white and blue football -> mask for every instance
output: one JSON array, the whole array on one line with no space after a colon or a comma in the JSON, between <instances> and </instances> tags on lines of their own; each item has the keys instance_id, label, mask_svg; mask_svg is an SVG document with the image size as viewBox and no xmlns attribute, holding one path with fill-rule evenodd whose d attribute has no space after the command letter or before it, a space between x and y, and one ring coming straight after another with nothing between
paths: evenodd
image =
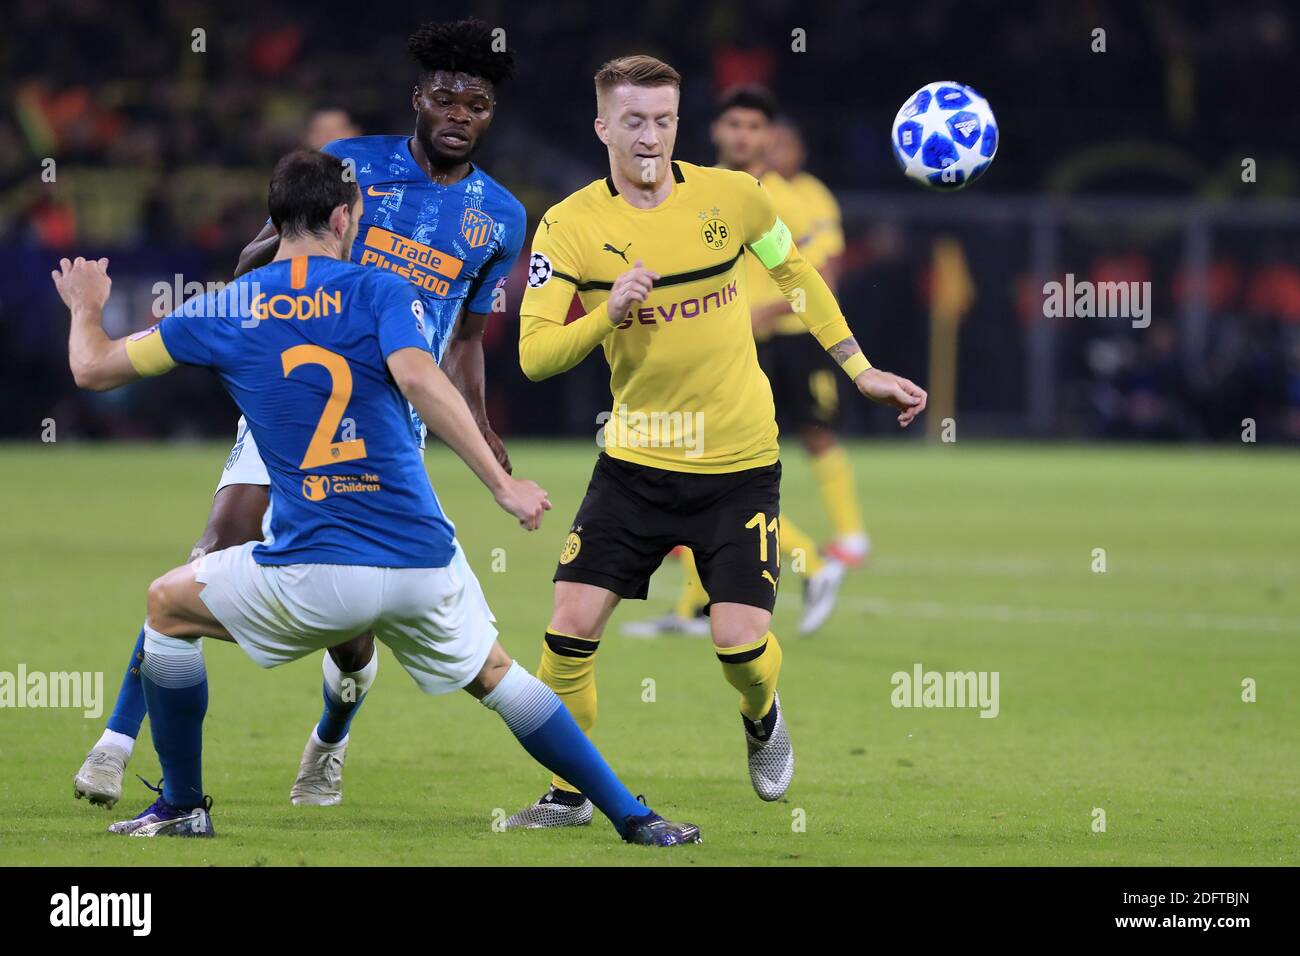
<instances>
[{"instance_id":1,"label":"white and blue football","mask_svg":"<svg viewBox=\"0 0 1300 956\"><path fill-rule=\"evenodd\" d=\"M905 175L926 188L943 191L955 191L971 184L987 170L996 153L998 142L997 124L989 103L971 87L955 82L940 81L928 84L915 92L899 111L893 123L892 136L893 153Z\"/></svg>"}]
</instances>

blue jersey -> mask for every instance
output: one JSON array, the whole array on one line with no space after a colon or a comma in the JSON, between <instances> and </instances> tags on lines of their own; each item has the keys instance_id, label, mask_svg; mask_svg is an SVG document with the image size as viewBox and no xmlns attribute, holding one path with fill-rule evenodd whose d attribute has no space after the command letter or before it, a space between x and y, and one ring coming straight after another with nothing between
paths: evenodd
<instances>
[{"instance_id":1,"label":"blue jersey","mask_svg":"<svg viewBox=\"0 0 1300 956\"><path fill-rule=\"evenodd\" d=\"M396 349L428 349L428 318L423 298L411 281L390 272L316 256L277 261L243 275L224 290L191 301L158 324L161 343L171 361L213 368L244 414L271 477L271 540L254 548L257 563L275 565L310 563L404 567L444 567L452 560L454 531L433 491L409 423L407 403L391 379L385 360Z\"/></svg>"},{"instance_id":2,"label":"blue jersey","mask_svg":"<svg viewBox=\"0 0 1300 956\"><path fill-rule=\"evenodd\" d=\"M475 165L463 180L447 186L432 182L410 154L409 136L365 136L336 140L323 147L323 151L351 163L365 205L359 230L351 251L351 262L392 271L415 284L424 300L427 340L435 358L440 362L462 306L469 312L492 313L494 291L504 283L522 247L526 225L525 209L512 194Z\"/></svg>"},{"instance_id":3,"label":"blue jersey","mask_svg":"<svg viewBox=\"0 0 1300 956\"><path fill-rule=\"evenodd\" d=\"M481 313L492 312L495 291L503 285L523 245L527 217L521 203L503 186L474 166L467 177L449 186L432 182L411 156L408 135L343 138L329 143L321 150L351 164L364 204L360 227L350 253L352 263L389 270L414 284L423 298L426 316L426 339L435 359L440 363L461 309ZM409 416L421 447L427 431L413 408Z\"/></svg>"}]
</instances>

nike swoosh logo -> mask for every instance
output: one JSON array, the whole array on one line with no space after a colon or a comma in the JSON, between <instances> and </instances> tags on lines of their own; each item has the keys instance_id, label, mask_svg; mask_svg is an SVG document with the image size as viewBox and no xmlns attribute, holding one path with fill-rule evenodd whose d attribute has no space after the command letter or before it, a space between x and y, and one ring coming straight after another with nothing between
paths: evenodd
<instances>
[{"instance_id":1,"label":"nike swoosh logo","mask_svg":"<svg viewBox=\"0 0 1300 956\"><path fill-rule=\"evenodd\" d=\"M373 185L367 188L367 195L374 197L390 196L395 194L396 191L377 191Z\"/></svg>"}]
</instances>

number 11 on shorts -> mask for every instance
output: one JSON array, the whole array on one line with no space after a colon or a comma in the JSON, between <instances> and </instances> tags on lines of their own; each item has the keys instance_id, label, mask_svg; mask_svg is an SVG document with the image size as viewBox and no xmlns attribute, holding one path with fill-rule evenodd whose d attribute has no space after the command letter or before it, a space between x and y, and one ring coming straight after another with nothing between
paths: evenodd
<instances>
[{"instance_id":1,"label":"number 11 on shorts","mask_svg":"<svg viewBox=\"0 0 1300 956\"><path fill-rule=\"evenodd\" d=\"M780 568L779 523L779 518L773 517L769 522L764 512L756 512L752 518L744 525L746 529L755 528L759 529L759 560L761 564L767 564L768 558L768 533L772 534L776 551L776 566Z\"/></svg>"}]
</instances>

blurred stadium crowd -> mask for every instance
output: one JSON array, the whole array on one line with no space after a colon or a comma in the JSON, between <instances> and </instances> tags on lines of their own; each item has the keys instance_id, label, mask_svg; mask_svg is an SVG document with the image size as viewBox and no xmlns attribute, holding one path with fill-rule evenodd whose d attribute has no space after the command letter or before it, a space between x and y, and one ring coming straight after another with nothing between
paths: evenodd
<instances>
[{"instance_id":1,"label":"blurred stadium crowd","mask_svg":"<svg viewBox=\"0 0 1300 956\"><path fill-rule=\"evenodd\" d=\"M806 133L810 169L831 186L843 203L848 238L841 301L868 353L900 372L924 380L929 355L932 239L948 234L961 242L976 293L961 325L956 410L979 434L1162 439L1239 439L1243 417L1257 420L1259 440L1300 440L1300 217L1278 216L1300 189L1299 130L1282 117L1294 69L1298 24L1288 3L973 3L806 4L777 0L661 0L622 6L615 17L587 2L507 3L369 15L352 4L101 0L11 0L0 47L5 109L0 115L0 348L5 368L0 436L33 438L47 415L77 432L101 436L226 435L235 415L215 381L199 372L146 382L112 398L77 393L66 368L66 319L47 279L61 253L108 255L114 262L116 312L107 318L117 334L150 325L154 282L227 280L241 248L265 222L265 183L275 158L298 144L321 145L338 136L408 131L413 71L404 38L423 18L471 13L502 26L519 62L479 161L526 204L531 227L549 204L606 171L592 131L591 74L607 57L640 49L669 59L685 77L677 157L709 164L708 120L717 92L739 81L766 82ZM1003 131L997 162L975 190L955 196L923 196L897 174L887 143L892 115L916 86L943 77L971 83L990 99ZM595 413L609 403L603 361L592 356L577 375L534 386L524 381L516 360L517 317L507 311L487 338L490 410L502 434L595 433ZM1069 271L1083 278L1152 281L1156 312L1148 330L1085 319L1043 319L1040 285ZM1036 203L1099 196L1134 198L1103 225L1064 215L1046 238ZM1150 217L1150 199L1221 201L1236 211L1229 221ZM882 430L889 417L854 405L845 420L849 432ZM1034 348L1033 328L1046 320L1059 323L1047 353ZM949 223L935 204L965 204ZM1254 182L1242 181L1245 157L1256 160ZM518 304L523 276L515 275L507 301ZM997 211L1002 196L1014 199L1016 212ZM1097 27L1105 29L1105 52L1095 51ZM1034 391L1045 373L1054 387ZM53 158L54 182L41 178ZM1032 407L1046 393L1051 409Z\"/></svg>"}]
</instances>

